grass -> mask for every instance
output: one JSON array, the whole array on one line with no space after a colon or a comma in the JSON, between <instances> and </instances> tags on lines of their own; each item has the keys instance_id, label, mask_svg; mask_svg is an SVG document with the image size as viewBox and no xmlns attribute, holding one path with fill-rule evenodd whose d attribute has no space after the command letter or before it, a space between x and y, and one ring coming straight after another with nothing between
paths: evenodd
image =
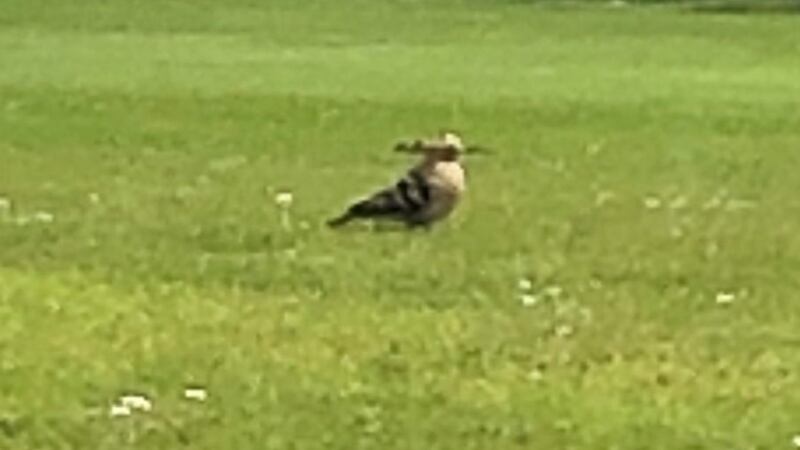
<instances>
[{"instance_id":1,"label":"grass","mask_svg":"<svg viewBox=\"0 0 800 450\"><path fill-rule=\"evenodd\" d=\"M800 149L800 39L795 16L691 14L682 9L596 6L557 8L489 1L324 2L166 1L144 6L116 0L102 2L7 0L0 5L0 193L0 428L0 447L18 449L294 448L787 449L800 429L800 309L798 305ZM434 132L449 125L497 151L468 161L470 194L453 218L430 233L374 233L358 226L339 234L321 225L356 195L391 180L408 162L387 151L396 138ZM154 410L112 419L107 408L122 394L146 395ZM273 196L283 189L295 195L287 227ZM524 307L518 280L530 279L537 304ZM192 385L208 390L206 402L184 400L181 392ZM730 305L716 302L719 293L735 296Z\"/></svg>"}]
</instances>

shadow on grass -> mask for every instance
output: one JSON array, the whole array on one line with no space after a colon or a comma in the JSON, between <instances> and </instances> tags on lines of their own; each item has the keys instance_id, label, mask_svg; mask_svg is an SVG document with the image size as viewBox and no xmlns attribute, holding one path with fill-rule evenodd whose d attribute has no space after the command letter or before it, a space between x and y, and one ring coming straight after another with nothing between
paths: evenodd
<instances>
[{"instance_id":1,"label":"shadow on grass","mask_svg":"<svg viewBox=\"0 0 800 450\"><path fill-rule=\"evenodd\" d=\"M542 7L561 9L572 9L586 7L606 7L614 9L624 9L630 7L664 6L678 8L689 12L717 14L800 14L800 0L506 0L512 4L535 5Z\"/></svg>"},{"instance_id":2,"label":"shadow on grass","mask_svg":"<svg viewBox=\"0 0 800 450\"><path fill-rule=\"evenodd\" d=\"M686 4L686 6L690 11L700 13L723 14L800 14L800 0L720 0L718 1L706 1Z\"/></svg>"}]
</instances>

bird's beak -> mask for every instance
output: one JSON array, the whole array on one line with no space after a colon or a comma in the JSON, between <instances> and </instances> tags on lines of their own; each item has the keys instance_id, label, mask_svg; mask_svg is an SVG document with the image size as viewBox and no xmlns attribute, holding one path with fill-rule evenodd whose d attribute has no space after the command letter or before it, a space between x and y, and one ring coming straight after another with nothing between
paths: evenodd
<instances>
[{"instance_id":1,"label":"bird's beak","mask_svg":"<svg viewBox=\"0 0 800 450\"><path fill-rule=\"evenodd\" d=\"M490 149L479 145L475 145L473 146L467 146L464 151L463 153L468 154L491 154L494 152Z\"/></svg>"}]
</instances>

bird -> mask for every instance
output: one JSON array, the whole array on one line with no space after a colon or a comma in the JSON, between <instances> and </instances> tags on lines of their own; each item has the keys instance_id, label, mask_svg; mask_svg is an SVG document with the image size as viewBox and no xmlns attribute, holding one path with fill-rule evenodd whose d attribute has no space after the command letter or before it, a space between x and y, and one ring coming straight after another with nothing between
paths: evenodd
<instances>
[{"instance_id":1,"label":"bird","mask_svg":"<svg viewBox=\"0 0 800 450\"><path fill-rule=\"evenodd\" d=\"M420 161L412 167L392 185L379 190L349 205L341 215L327 221L328 226L335 228L342 226L354 220L388 220L403 223L409 228L423 227L429 229L435 223L441 221L450 215L459 203L466 189L466 175L460 157L469 150L478 151L479 147L466 147L460 135L452 131L442 131L437 138L405 140L398 142L393 148L397 152L422 155Z\"/></svg>"}]
</instances>

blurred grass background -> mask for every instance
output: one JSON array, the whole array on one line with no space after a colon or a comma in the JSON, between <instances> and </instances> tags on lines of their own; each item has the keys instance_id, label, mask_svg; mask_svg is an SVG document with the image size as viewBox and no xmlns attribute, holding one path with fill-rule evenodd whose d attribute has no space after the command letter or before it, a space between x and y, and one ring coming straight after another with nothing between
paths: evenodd
<instances>
[{"instance_id":1,"label":"blurred grass background","mask_svg":"<svg viewBox=\"0 0 800 450\"><path fill-rule=\"evenodd\" d=\"M17 449L118 448L551 448L788 448L798 430L797 274L800 264L798 181L800 41L794 14L698 14L687 4L450 1L162 2L6 0L0 6L0 313L0 447ZM391 180L409 162L388 152L395 139L434 132L445 125L462 130L466 138L493 147L494 155L469 159L470 195L452 219L431 233L375 233L360 227L334 234L320 225L355 196ZM122 394L151 398L154 411L110 418L107 409ZM273 196L284 189L294 193L288 228ZM189 385L207 389L209 400L198 404L180 397Z\"/></svg>"}]
</instances>

